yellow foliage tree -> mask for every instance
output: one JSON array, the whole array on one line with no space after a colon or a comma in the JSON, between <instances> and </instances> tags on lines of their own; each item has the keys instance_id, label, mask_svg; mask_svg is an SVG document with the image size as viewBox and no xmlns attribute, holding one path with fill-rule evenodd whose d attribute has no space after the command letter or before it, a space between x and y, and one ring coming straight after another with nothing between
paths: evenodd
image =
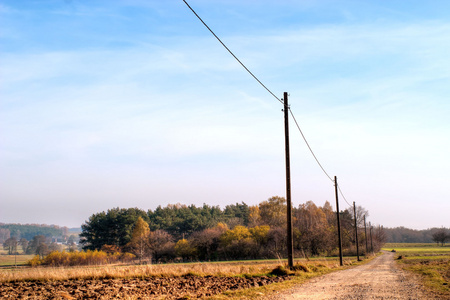
<instances>
[{"instance_id":1,"label":"yellow foliage tree","mask_svg":"<svg viewBox=\"0 0 450 300\"><path fill-rule=\"evenodd\" d=\"M252 228L249 229L249 231L254 241L260 246L266 243L267 243L268 238L268 234L270 230L270 226L266 225L261 225L263 226L256 226Z\"/></svg>"},{"instance_id":2,"label":"yellow foliage tree","mask_svg":"<svg viewBox=\"0 0 450 300\"><path fill-rule=\"evenodd\" d=\"M286 213L287 209L286 202L285 198L276 196L270 198L266 201L261 202L259 205L259 211L262 224L268 225L272 227L286 227Z\"/></svg>"},{"instance_id":3,"label":"yellow foliage tree","mask_svg":"<svg viewBox=\"0 0 450 300\"><path fill-rule=\"evenodd\" d=\"M178 256L183 258L183 260L185 260L195 255L195 248L193 247L192 246L189 241L185 239L182 239L178 241L175 246L175 254Z\"/></svg>"},{"instance_id":4,"label":"yellow foliage tree","mask_svg":"<svg viewBox=\"0 0 450 300\"><path fill-rule=\"evenodd\" d=\"M149 242L150 231L148 223L144 221L140 216L136 222L135 226L133 230L132 237L130 241L127 245L127 247L132 253L134 253L141 263L142 259L148 256L150 251Z\"/></svg>"},{"instance_id":5,"label":"yellow foliage tree","mask_svg":"<svg viewBox=\"0 0 450 300\"><path fill-rule=\"evenodd\" d=\"M234 241L237 241L251 237L251 234L248 228L244 226L237 226L232 229L233 230L228 230L221 235L220 239L223 246L226 246L230 244Z\"/></svg>"}]
</instances>

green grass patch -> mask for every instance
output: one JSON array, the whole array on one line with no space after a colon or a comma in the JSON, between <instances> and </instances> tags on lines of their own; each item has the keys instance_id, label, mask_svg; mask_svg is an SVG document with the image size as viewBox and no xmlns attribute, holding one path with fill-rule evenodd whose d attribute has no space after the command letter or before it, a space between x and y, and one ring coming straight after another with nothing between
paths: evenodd
<instances>
[{"instance_id":1,"label":"green grass patch","mask_svg":"<svg viewBox=\"0 0 450 300\"><path fill-rule=\"evenodd\" d=\"M402 259L397 259L401 268L419 275L425 287L444 298L450 298L450 246L436 246L436 244L405 244L386 244L383 250L391 251L392 249L396 249L396 257Z\"/></svg>"},{"instance_id":2,"label":"green grass patch","mask_svg":"<svg viewBox=\"0 0 450 300\"><path fill-rule=\"evenodd\" d=\"M387 243L382 249L383 250L390 251L394 250L400 255L405 257L416 256L431 256L450 255L450 247L446 246L438 246L433 243L425 244L427 243L415 243L411 244L405 243L398 243L392 244Z\"/></svg>"},{"instance_id":3,"label":"green grass patch","mask_svg":"<svg viewBox=\"0 0 450 300\"><path fill-rule=\"evenodd\" d=\"M391 250L394 248L426 248L430 247L449 248L450 250L450 245L440 246L435 243L386 243L383 247L382 249L385 250Z\"/></svg>"}]
</instances>

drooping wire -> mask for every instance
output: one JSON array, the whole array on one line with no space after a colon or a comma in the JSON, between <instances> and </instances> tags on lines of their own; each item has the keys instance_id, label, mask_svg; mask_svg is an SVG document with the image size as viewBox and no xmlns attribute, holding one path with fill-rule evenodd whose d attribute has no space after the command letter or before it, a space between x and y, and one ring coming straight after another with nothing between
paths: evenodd
<instances>
[{"instance_id":1,"label":"drooping wire","mask_svg":"<svg viewBox=\"0 0 450 300\"><path fill-rule=\"evenodd\" d=\"M222 41L212 30L195 11L187 2L186 0L182 0L187 6L202 23L220 43L251 76L266 90L276 99L281 103L284 104L283 100L280 99L269 89L245 66L237 57ZM333 182L334 181L325 170L319 161L309 144L307 140L293 114L291 109L288 108L291 115L302 137L311 153L321 169L328 178ZM351 206L346 199L338 184L338 189L345 201L349 206Z\"/></svg>"},{"instance_id":2,"label":"drooping wire","mask_svg":"<svg viewBox=\"0 0 450 300\"><path fill-rule=\"evenodd\" d=\"M210 28L185 0L182 1L188 6L188 7L203 24L213 35L222 45L240 64L255 80L265 89L276 99L283 104L283 101L280 99L262 83L245 65L237 58L234 54L221 40Z\"/></svg>"},{"instance_id":3,"label":"drooping wire","mask_svg":"<svg viewBox=\"0 0 450 300\"><path fill-rule=\"evenodd\" d=\"M340 194L343 198L345 202L346 202L349 207L353 207L347 200L342 191L340 188L339 184L338 186L338 189Z\"/></svg>"},{"instance_id":4,"label":"drooping wire","mask_svg":"<svg viewBox=\"0 0 450 300\"><path fill-rule=\"evenodd\" d=\"M301 135L303 139L311 153L314 158L319 166L322 170L325 175L333 182L335 181L331 178L331 177L326 171L322 165L319 161L317 157L312 149L309 144L298 123L291 109L289 107L289 111ZM343 193L339 185L337 187L341 195L346 203L351 207L353 205L350 205Z\"/></svg>"},{"instance_id":5,"label":"drooping wire","mask_svg":"<svg viewBox=\"0 0 450 300\"><path fill-rule=\"evenodd\" d=\"M307 146L317 163L324 173L330 180L334 182L334 181L325 170L322 165L319 161L309 144L298 123L291 109L289 107L289 111L300 133Z\"/></svg>"}]
</instances>

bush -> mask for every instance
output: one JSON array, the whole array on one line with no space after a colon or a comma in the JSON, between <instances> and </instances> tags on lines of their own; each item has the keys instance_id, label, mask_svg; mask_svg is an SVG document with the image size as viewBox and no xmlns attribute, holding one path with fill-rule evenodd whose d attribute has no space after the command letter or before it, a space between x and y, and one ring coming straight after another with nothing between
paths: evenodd
<instances>
[{"instance_id":1,"label":"bush","mask_svg":"<svg viewBox=\"0 0 450 300\"><path fill-rule=\"evenodd\" d=\"M278 266L270 272L270 275L281 276L283 276L291 274L291 272L283 266L280 265Z\"/></svg>"},{"instance_id":2,"label":"bush","mask_svg":"<svg viewBox=\"0 0 450 300\"><path fill-rule=\"evenodd\" d=\"M39 255L34 256L31 260L30 259L27 263L29 266L34 267L38 266L43 262L40 259Z\"/></svg>"},{"instance_id":3,"label":"bush","mask_svg":"<svg viewBox=\"0 0 450 300\"><path fill-rule=\"evenodd\" d=\"M298 263L294 265L292 270L295 271L311 272L310 268L307 266L303 264L299 263Z\"/></svg>"},{"instance_id":4,"label":"bush","mask_svg":"<svg viewBox=\"0 0 450 300\"><path fill-rule=\"evenodd\" d=\"M39 265L43 265L55 267L62 266L96 265L106 264L120 262L118 261L128 262L136 258L136 256L130 253L117 253L109 254L103 251L94 250L96 251L87 250L87 251L64 252L54 251L50 253L42 259L39 259L39 255L28 261L28 265L34 267Z\"/></svg>"}]
</instances>

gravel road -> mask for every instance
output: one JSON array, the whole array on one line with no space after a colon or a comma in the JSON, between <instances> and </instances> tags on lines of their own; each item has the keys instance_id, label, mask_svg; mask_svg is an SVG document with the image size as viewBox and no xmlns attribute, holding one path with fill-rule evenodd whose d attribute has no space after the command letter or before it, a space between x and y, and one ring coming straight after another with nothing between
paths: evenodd
<instances>
[{"instance_id":1,"label":"gravel road","mask_svg":"<svg viewBox=\"0 0 450 300\"><path fill-rule=\"evenodd\" d=\"M401 270L395 264L394 257L395 253L387 252L366 264L342 271L331 273L312 280L306 283L270 298L271 300L292 299L309 299L313 300L322 299L428 299L443 299L442 297L434 296L426 293L412 276Z\"/></svg>"}]
</instances>

